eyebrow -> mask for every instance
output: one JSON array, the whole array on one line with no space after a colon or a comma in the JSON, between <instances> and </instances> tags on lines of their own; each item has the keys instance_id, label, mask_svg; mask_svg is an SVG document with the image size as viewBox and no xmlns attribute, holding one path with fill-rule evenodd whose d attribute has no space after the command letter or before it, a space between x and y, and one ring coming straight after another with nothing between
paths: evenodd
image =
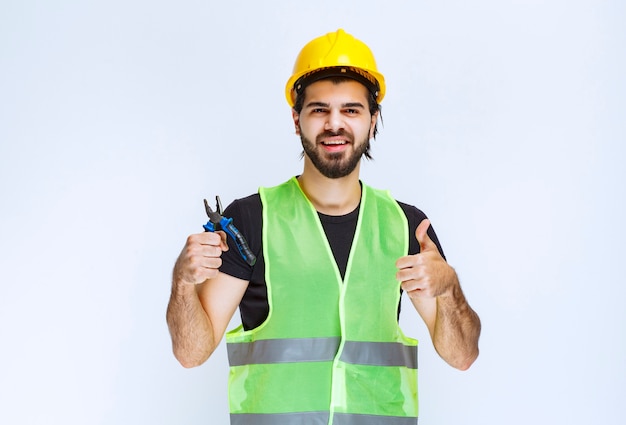
<instances>
[{"instance_id":1,"label":"eyebrow","mask_svg":"<svg viewBox=\"0 0 626 425\"><path fill-rule=\"evenodd\" d=\"M349 102L341 105L342 108L361 108L365 109L365 108L363 104L359 102ZM326 108L330 107L330 103L318 102L310 102L305 106L306 108L317 107L322 107Z\"/></svg>"}]
</instances>

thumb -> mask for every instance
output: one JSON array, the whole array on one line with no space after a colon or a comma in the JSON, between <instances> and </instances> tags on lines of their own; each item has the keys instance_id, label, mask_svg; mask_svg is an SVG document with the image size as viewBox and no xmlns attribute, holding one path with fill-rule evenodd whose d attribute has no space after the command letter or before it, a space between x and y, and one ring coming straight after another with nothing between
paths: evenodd
<instances>
[{"instance_id":1,"label":"thumb","mask_svg":"<svg viewBox=\"0 0 626 425\"><path fill-rule=\"evenodd\" d=\"M220 247L222 250L223 251L228 251L229 249L229 247L227 241L227 236L226 232L225 232L221 230L215 232L220 235L221 239L221 242Z\"/></svg>"},{"instance_id":2,"label":"thumb","mask_svg":"<svg viewBox=\"0 0 626 425\"><path fill-rule=\"evenodd\" d=\"M428 251L437 250L435 243L431 240L427 233L428 228L430 227L430 223L429 219L423 219L420 223L416 229L415 234L416 238L420 244L420 248L421 252Z\"/></svg>"}]
</instances>

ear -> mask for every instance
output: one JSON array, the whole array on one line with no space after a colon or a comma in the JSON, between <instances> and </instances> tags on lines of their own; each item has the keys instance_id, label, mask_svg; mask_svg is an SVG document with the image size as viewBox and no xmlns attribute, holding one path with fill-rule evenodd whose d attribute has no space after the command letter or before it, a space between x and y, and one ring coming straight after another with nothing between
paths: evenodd
<instances>
[{"instance_id":1,"label":"ear","mask_svg":"<svg viewBox=\"0 0 626 425\"><path fill-rule=\"evenodd\" d=\"M299 119L299 115L292 107L292 118L294 123L295 129L295 133L296 135L300 135L300 128Z\"/></svg>"},{"instance_id":2,"label":"ear","mask_svg":"<svg viewBox=\"0 0 626 425\"><path fill-rule=\"evenodd\" d=\"M376 126L378 120L379 112L377 112L371 117L370 130L369 135L369 139L373 139Z\"/></svg>"}]
</instances>

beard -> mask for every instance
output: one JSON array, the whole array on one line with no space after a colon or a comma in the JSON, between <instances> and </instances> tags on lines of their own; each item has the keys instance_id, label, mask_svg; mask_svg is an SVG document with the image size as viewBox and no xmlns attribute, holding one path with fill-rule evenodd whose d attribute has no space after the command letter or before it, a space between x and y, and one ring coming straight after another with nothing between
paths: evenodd
<instances>
[{"instance_id":1,"label":"beard","mask_svg":"<svg viewBox=\"0 0 626 425\"><path fill-rule=\"evenodd\" d=\"M328 178L335 179L344 177L352 173L371 144L368 138L357 144L354 143L354 137L342 130L338 132L324 132L317 136L316 143L313 143L300 132L301 141L304 151L318 171ZM317 148L320 143L320 140L326 137L341 136L347 137L350 142L355 148L352 152L333 152L329 153Z\"/></svg>"}]
</instances>

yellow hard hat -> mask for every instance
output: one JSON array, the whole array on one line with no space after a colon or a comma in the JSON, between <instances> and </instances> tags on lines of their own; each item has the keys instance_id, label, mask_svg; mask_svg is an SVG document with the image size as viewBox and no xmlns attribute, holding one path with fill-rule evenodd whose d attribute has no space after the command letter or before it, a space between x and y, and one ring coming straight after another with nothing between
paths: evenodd
<instances>
[{"instance_id":1,"label":"yellow hard hat","mask_svg":"<svg viewBox=\"0 0 626 425\"><path fill-rule=\"evenodd\" d=\"M335 76L344 76L355 79L368 87L375 95L379 104L385 95L385 84L383 75L378 72L373 54L367 45L341 29L336 31L314 39L304 46L297 57L293 70L293 74L287 82L285 92L287 101L292 108L294 106L297 95L309 84L320 79Z\"/></svg>"}]
</instances>

